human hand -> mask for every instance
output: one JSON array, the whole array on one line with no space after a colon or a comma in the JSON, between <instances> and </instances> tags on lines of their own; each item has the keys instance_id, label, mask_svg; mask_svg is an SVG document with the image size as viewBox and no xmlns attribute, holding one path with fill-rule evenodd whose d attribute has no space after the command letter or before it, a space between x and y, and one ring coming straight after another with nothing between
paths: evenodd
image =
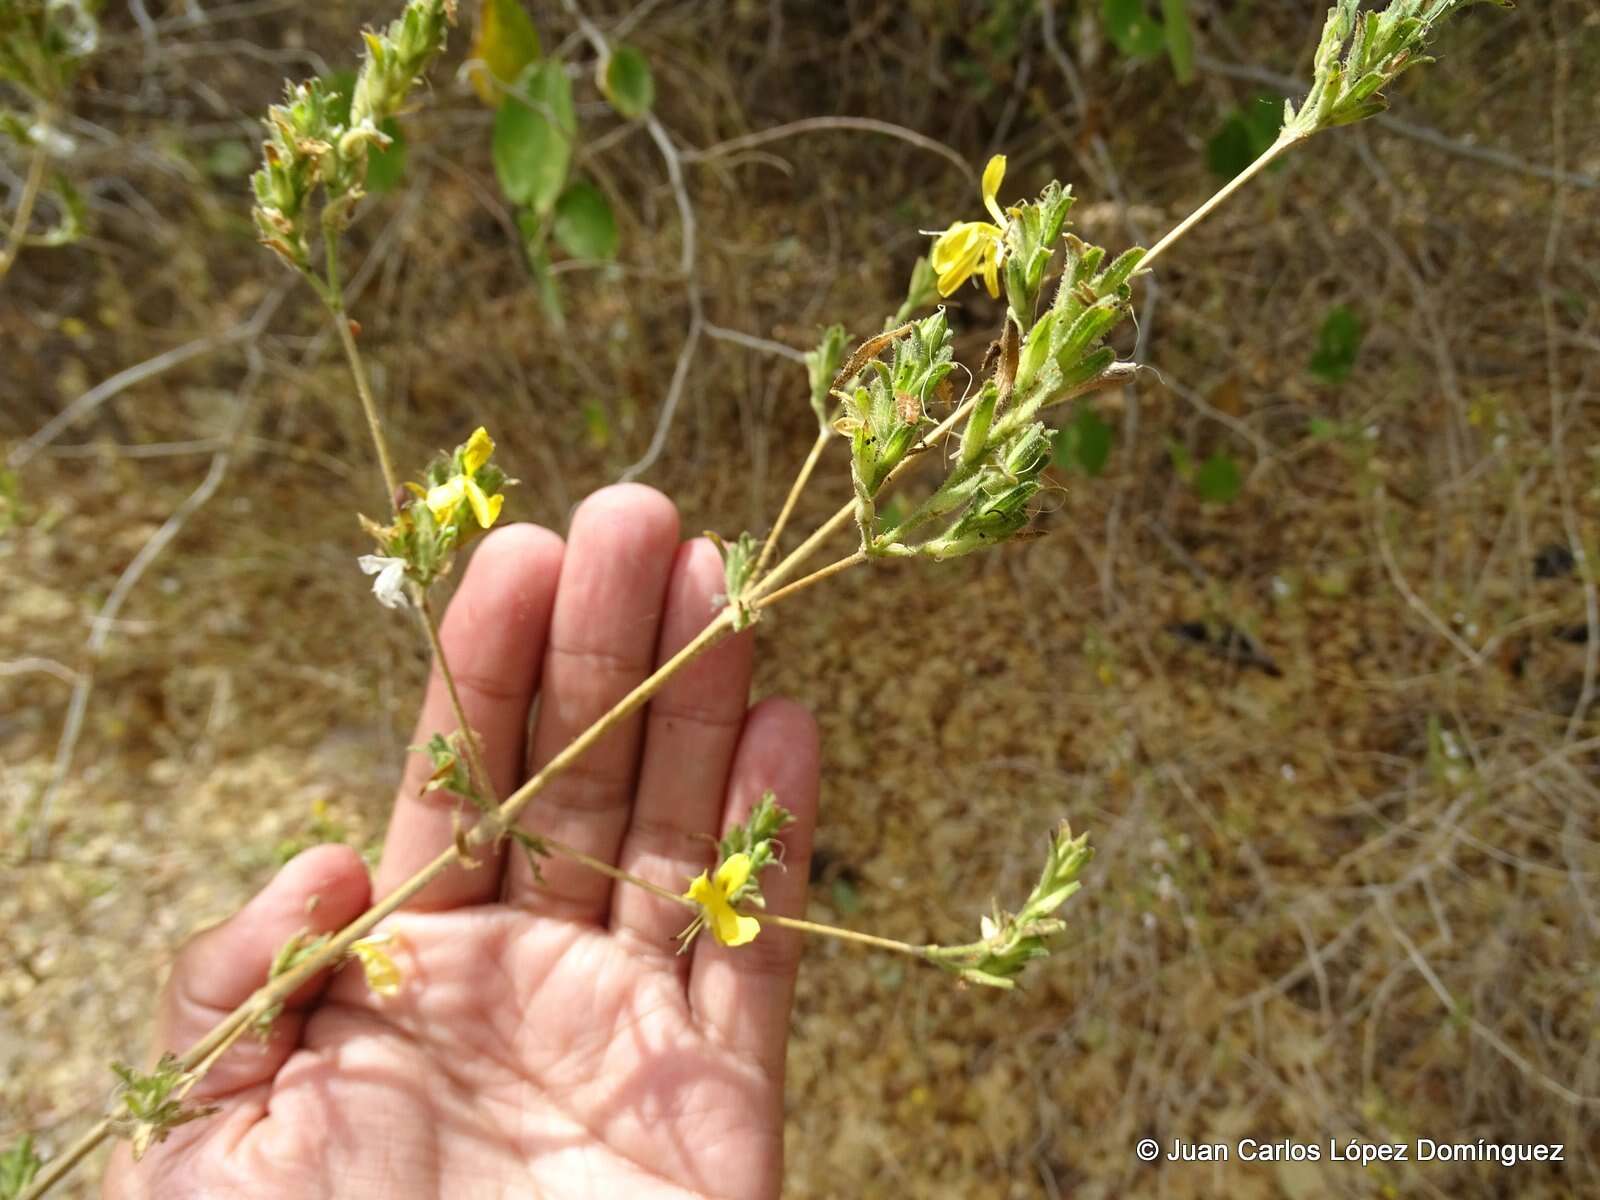
<instances>
[{"instance_id":1,"label":"human hand","mask_svg":"<svg viewBox=\"0 0 1600 1200\"><path fill-rule=\"evenodd\" d=\"M451 868L379 928L395 933L404 987L388 999L369 992L357 966L313 982L292 998L266 1040L241 1039L190 1094L219 1113L180 1127L136 1164L120 1146L104 1181L105 1197L755 1197L777 1195L781 1178L784 1053L799 947L796 933L768 925L754 942L733 950L703 936L681 957L674 938L693 913L562 858L544 858L538 884L523 855L483 850L479 869ZM443 624L442 640L497 790L504 797L707 624L724 581L717 551L703 540L680 545L676 510L659 492L626 484L594 494L576 511L568 543L536 526L497 529L478 547ZM714 839L770 788L798 820L784 832L787 868L762 878L770 912L798 915L803 909L818 787L818 736L808 712L791 702L770 699L746 711L754 644L746 632L709 650L535 799L520 823L678 893L715 859ZM195 937L181 952L158 1006L156 1050L184 1050L262 984L274 953L296 932L338 930L450 844L455 798L419 790L432 768L414 754L399 791L375 881L349 847L323 846L302 853L232 919ZM414 740L455 728L447 693L435 669Z\"/></svg>"}]
</instances>

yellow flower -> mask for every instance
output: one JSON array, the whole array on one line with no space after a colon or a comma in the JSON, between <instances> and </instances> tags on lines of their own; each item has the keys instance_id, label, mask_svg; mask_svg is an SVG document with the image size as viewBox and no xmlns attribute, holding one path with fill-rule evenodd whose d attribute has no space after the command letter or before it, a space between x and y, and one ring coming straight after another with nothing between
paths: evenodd
<instances>
[{"instance_id":1,"label":"yellow flower","mask_svg":"<svg viewBox=\"0 0 1600 1200\"><path fill-rule=\"evenodd\" d=\"M982 179L983 203L995 222L969 221L956 222L938 236L930 256L930 262L937 276L937 287L941 296L949 296L975 274L981 275L990 296L1000 296L998 273L1005 253L1004 230L1006 218L997 201L997 194L1005 173L1007 159L1002 155L994 155L986 166Z\"/></svg>"},{"instance_id":2,"label":"yellow flower","mask_svg":"<svg viewBox=\"0 0 1600 1200\"><path fill-rule=\"evenodd\" d=\"M702 907L706 923L719 943L729 946L740 946L752 941L760 931L760 923L756 919L738 914L733 908L729 898L750 878L751 862L748 854L736 853L723 862L712 880L704 870L691 884L684 896Z\"/></svg>"},{"instance_id":3,"label":"yellow flower","mask_svg":"<svg viewBox=\"0 0 1600 1200\"><path fill-rule=\"evenodd\" d=\"M375 993L387 997L398 994L402 980L401 971L384 947L397 941L395 935L388 933L369 935L351 944L350 951L361 963L368 987Z\"/></svg>"},{"instance_id":4,"label":"yellow flower","mask_svg":"<svg viewBox=\"0 0 1600 1200\"><path fill-rule=\"evenodd\" d=\"M479 427L472 434L462 453L464 472L428 490L425 501L436 521L442 524L449 519L464 498L468 501L480 527L486 530L493 526L503 506L503 496L486 494L473 477L487 462L494 450L494 443L483 427Z\"/></svg>"}]
</instances>

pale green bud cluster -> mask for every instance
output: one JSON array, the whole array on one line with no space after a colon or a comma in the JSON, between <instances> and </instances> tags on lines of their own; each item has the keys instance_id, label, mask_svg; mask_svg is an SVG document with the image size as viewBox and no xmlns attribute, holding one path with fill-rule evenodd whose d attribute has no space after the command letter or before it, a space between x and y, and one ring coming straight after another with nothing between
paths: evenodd
<instances>
[{"instance_id":1,"label":"pale green bud cluster","mask_svg":"<svg viewBox=\"0 0 1600 1200\"><path fill-rule=\"evenodd\" d=\"M1394 0L1383 10L1360 11L1360 0L1340 0L1330 9L1314 59L1314 85L1297 113L1292 104L1286 104L1283 138L1300 139L1320 131L1364 120L1388 108L1380 90L1409 68L1435 61L1421 52L1435 25L1459 10L1481 2L1512 8L1512 0Z\"/></svg>"},{"instance_id":2,"label":"pale green bud cluster","mask_svg":"<svg viewBox=\"0 0 1600 1200\"><path fill-rule=\"evenodd\" d=\"M835 324L826 329L817 347L804 355L810 390L811 403L821 428L826 429L832 424L836 407L832 401L831 392L836 375L844 363L848 336L843 325Z\"/></svg>"},{"instance_id":3,"label":"pale green bud cluster","mask_svg":"<svg viewBox=\"0 0 1600 1200\"><path fill-rule=\"evenodd\" d=\"M759 556L759 544L749 532L743 532L736 541L729 543L713 532L705 534L714 544L723 560L726 590L723 599L733 610L733 629L738 632L752 625L759 614L744 598L752 579Z\"/></svg>"},{"instance_id":4,"label":"pale green bud cluster","mask_svg":"<svg viewBox=\"0 0 1600 1200\"><path fill-rule=\"evenodd\" d=\"M1018 206L1006 226L1005 239L1007 250L1003 271L1003 282L1010 311L1024 335L1031 329L1046 271L1052 261L1074 199L1070 189L1052 180L1036 201Z\"/></svg>"},{"instance_id":5,"label":"pale green bud cluster","mask_svg":"<svg viewBox=\"0 0 1600 1200\"><path fill-rule=\"evenodd\" d=\"M1004 277L1010 310L1002 337L991 349L995 364L992 375L980 384L945 477L933 493L897 524L881 529L875 508L878 491L927 430L926 403L937 395L954 365L943 311L886 336L896 338L893 364L871 360L865 386L841 379L845 413L836 427L851 437L857 515L867 555L943 559L965 555L1022 536L1029 526L1029 505L1040 490L1054 451L1049 431L1035 418L1044 407L1078 393L1112 371L1117 357L1103 340L1129 313L1132 279L1145 252L1134 248L1105 265L1105 251L1063 232L1073 200L1069 191L1052 182L1037 200L1010 209ZM1045 280L1062 244L1061 275L1053 304L1035 318ZM937 523L943 528L916 541L910 535ZM847 375L862 356L860 350L845 368ZM879 338L862 349L874 351Z\"/></svg>"},{"instance_id":6,"label":"pale green bud cluster","mask_svg":"<svg viewBox=\"0 0 1600 1200\"><path fill-rule=\"evenodd\" d=\"M174 1055L166 1053L150 1073L141 1073L120 1064L113 1064L112 1068L119 1081L117 1096L119 1112L112 1122L119 1135L130 1138L133 1156L137 1161L150 1146L164 1141L172 1129L216 1111L215 1107L186 1107L181 1097L197 1077L183 1070Z\"/></svg>"},{"instance_id":7,"label":"pale green bud cluster","mask_svg":"<svg viewBox=\"0 0 1600 1200\"><path fill-rule=\"evenodd\" d=\"M378 127L400 110L407 93L445 43L447 25L454 19L454 0L413 0L383 34L363 32L367 50L346 115L340 96L321 79L290 86L284 103L269 108L266 120L268 135L263 145L263 166L251 177L255 203L252 214L262 241L295 269L309 272L313 196L320 187L325 198L319 221L331 232L344 228L363 193L369 147L386 147L390 140Z\"/></svg>"},{"instance_id":8,"label":"pale green bud cluster","mask_svg":"<svg viewBox=\"0 0 1600 1200\"><path fill-rule=\"evenodd\" d=\"M748 902L757 907L766 907L758 882L765 867L781 862L781 846L775 840L781 831L795 820L794 815L778 803L773 791L767 791L761 797L745 821L732 826L718 844L718 864L738 854L747 855L750 861L749 878L729 895L730 903Z\"/></svg>"},{"instance_id":9,"label":"pale green bud cluster","mask_svg":"<svg viewBox=\"0 0 1600 1200\"><path fill-rule=\"evenodd\" d=\"M381 35L368 31L363 32L367 53L352 94L350 124L352 128L375 127L399 110L410 90L432 60L445 46L449 26L455 22L455 0L414 0Z\"/></svg>"},{"instance_id":10,"label":"pale green bud cluster","mask_svg":"<svg viewBox=\"0 0 1600 1200\"><path fill-rule=\"evenodd\" d=\"M1066 924L1053 914L1082 886L1078 876L1094 855L1086 834L1074 837L1065 821L1052 835L1042 875L1023 905L1015 914L996 908L980 922L980 940L964 946L934 948L928 955L931 961L971 983L1010 990L1027 963L1050 953L1050 941L1066 929Z\"/></svg>"}]
</instances>

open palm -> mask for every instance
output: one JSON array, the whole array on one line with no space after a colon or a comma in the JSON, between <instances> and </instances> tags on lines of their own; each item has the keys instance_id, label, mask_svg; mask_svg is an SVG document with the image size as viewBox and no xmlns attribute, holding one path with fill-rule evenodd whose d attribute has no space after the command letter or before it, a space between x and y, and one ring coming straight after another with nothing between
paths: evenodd
<instances>
[{"instance_id":1,"label":"open palm","mask_svg":"<svg viewBox=\"0 0 1600 1200\"><path fill-rule=\"evenodd\" d=\"M782 1068L798 947L791 933L768 926L753 944L729 950L703 937L683 956L674 941L687 910L562 859L544 859L538 881L520 854L449 872L382 925L405 980L397 996L375 996L353 968L296 996L266 1042L241 1041L193 1093L222 1111L177 1130L136 1165L122 1148L105 1178L106 1196L611 1197L776 1195L782 1174ZM574 737L708 622L723 578L715 550L702 541L679 546L676 512L663 496L638 486L597 492L575 514L569 546L547 531L519 525L494 533L477 552L444 624L444 646L502 795ZM713 838L770 787L800 819L786 833L787 870L763 880L771 910L794 913L802 908L817 789L816 732L806 712L781 700L746 709L753 647L747 634L725 642L676 677L637 718L615 730L532 804L523 824L675 891L714 860ZM161 1002L157 1049L183 1049L259 984L273 953L296 931L336 929L448 845L455 813L448 800L418 791L429 767L414 758L400 791L375 882L349 849L325 845L300 855L234 919L197 937L182 953ZM455 725L437 674L425 702L417 740Z\"/></svg>"}]
</instances>

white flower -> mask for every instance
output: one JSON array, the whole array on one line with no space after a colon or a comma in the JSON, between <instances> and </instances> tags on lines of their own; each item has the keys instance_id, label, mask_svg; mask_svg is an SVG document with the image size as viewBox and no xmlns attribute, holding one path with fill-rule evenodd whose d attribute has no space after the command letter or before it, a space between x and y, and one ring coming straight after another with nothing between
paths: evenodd
<instances>
[{"instance_id":1,"label":"white flower","mask_svg":"<svg viewBox=\"0 0 1600 1200\"><path fill-rule=\"evenodd\" d=\"M375 575L372 592L386 608L401 608L407 606L406 585L406 562L403 558L372 555L362 555L358 560L361 570L368 575Z\"/></svg>"}]
</instances>

